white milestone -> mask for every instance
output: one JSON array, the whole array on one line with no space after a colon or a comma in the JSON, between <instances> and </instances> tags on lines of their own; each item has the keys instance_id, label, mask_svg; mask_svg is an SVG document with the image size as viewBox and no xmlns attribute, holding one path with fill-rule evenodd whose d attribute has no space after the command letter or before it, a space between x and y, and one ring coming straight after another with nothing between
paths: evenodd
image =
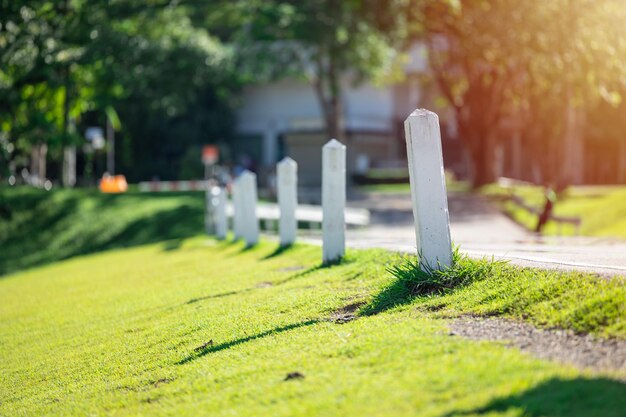
<instances>
[{"instance_id":1,"label":"white milestone","mask_svg":"<svg viewBox=\"0 0 626 417\"><path fill-rule=\"evenodd\" d=\"M335 139L331 139L323 148L322 157L322 198L323 220L322 224L323 244L323 262L326 263L336 261L343 257L345 250L345 217L346 187L346 147Z\"/></svg>"},{"instance_id":2,"label":"white milestone","mask_svg":"<svg viewBox=\"0 0 626 417\"><path fill-rule=\"evenodd\" d=\"M243 209L241 199L241 177L238 177L233 181L232 186L233 217L233 227L234 239L237 240L243 238L243 218L242 213Z\"/></svg>"},{"instance_id":3,"label":"white milestone","mask_svg":"<svg viewBox=\"0 0 626 417\"><path fill-rule=\"evenodd\" d=\"M215 222L216 224L215 229L217 238L221 240L225 239L227 234L228 228L228 222L226 210L227 201L226 192L225 188L219 187L215 187L216 193L214 197L215 205Z\"/></svg>"},{"instance_id":4,"label":"white milestone","mask_svg":"<svg viewBox=\"0 0 626 417\"><path fill-rule=\"evenodd\" d=\"M279 209L280 209L279 223L280 245L285 247L292 244L296 241L297 227L296 213L297 203L297 163L291 157L286 157L277 164L277 189Z\"/></svg>"},{"instance_id":5,"label":"white milestone","mask_svg":"<svg viewBox=\"0 0 626 417\"><path fill-rule=\"evenodd\" d=\"M414 217L417 249L420 256L420 266L441 270L452 265L452 250L450 234L448 206L443 161L440 130L438 116L433 112L422 109L417 109L405 120L405 129L413 212Z\"/></svg>"},{"instance_id":6,"label":"white milestone","mask_svg":"<svg viewBox=\"0 0 626 417\"><path fill-rule=\"evenodd\" d=\"M241 201L242 233L247 246L252 246L258 243L259 237L259 223L256 210L257 210L257 177L253 172L246 170L241 174L239 188Z\"/></svg>"}]
</instances>

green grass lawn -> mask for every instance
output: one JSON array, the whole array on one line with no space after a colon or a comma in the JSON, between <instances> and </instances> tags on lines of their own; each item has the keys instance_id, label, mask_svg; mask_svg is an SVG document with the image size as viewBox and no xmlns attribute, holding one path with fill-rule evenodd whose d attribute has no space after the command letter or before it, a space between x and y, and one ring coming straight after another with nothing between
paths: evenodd
<instances>
[{"instance_id":1,"label":"green grass lawn","mask_svg":"<svg viewBox=\"0 0 626 417\"><path fill-rule=\"evenodd\" d=\"M18 187L14 188L0 187L0 275L10 272L83 254L109 249L196 235L203 227L204 194L196 192L180 193L129 193L117 195L105 195L94 189L65 190L61 189L48 192L28 187Z\"/></svg>"},{"instance_id":2,"label":"green grass lawn","mask_svg":"<svg viewBox=\"0 0 626 417\"><path fill-rule=\"evenodd\" d=\"M569 188L566 192L556 203L554 209L554 214L558 216L575 217L580 217L582 221L580 235L626 238L626 186L578 186ZM537 216L529 213L510 202L503 202L502 207L513 219L531 230L535 228L537 221ZM517 186L511 191L522 198L531 205L542 208L545 201L542 187L534 186ZM573 225L563 225L562 229L554 222L548 222L544 231L546 235L573 235L577 231ZM484 188L482 192L489 196L500 196L507 195L510 191L495 185L491 185Z\"/></svg>"},{"instance_id":3,"label":"green grass lawn","mask_svg":"<svg viewBox=\"0 0 626 417\"><path fill-rule=\"evenodd\" d=\"M410 183L405 183L373 184L357 186L357 190L363 192L372 192L384 194L410 194ZM467 182L454 179L452 173L446 173L446 187L448 192L469 192L471 188L470 184Z\"/></svg>"},{"instance_id":4,"label":"green grass lawn","mask_svg":"<svg viewBox=\"0 0 626 417\"><path fill-rule=\"evenodd\" d=\"M457 286L438 293L420 295L418 278L400 255L379 251L350 251L344 263L321 267L321 248L301 244L280 252L274 243L265 242L249 250L240 243L218 242L201 236L91 254L0 277L0 416L76 415L303 416L574 416L622 416L626 407L626 385L610 377L536 359L498 343L469 341L449 335L448 324L453 316L471 313L521 318L543 326L557 326L626 339L626 289L624 280L539 272L486 262L460 260L451 276ZM340 325L335 319L354 311L356 319ZM305 378L285 378L296 371ZM399 268L395 275L387 269Z\"/></svg>"},{"instance_id":5,"label":"green grass lawn","mask_svg":"<svg viewBox=\"0 0 626 417\"><path fill-rule=\"evenodd\" d=\"M129 194L113 196L86 190L44 192L25 188L0 190L0 415L272 415L391 415L449 416L458 415L540 416L621 416L625 405L626 386L613 379L623 374L598 374L536 359L497 343L468 341L448 335L449 320L465 315L501 316L530 322L541 327L555 327L626 340L626 281L622 278L606 279L580 274L562 274L517 268L500 263L462 259L446 274L425 277L416 273L411 260L383 251L351 251L341 265L321 266L321 248L301 244L282 251L269 241L247 250L239 243L219 242L196 235L202 230L203 193ZM305 377L285 380L288 373L298 372Z\"/></svg>"}]
</instances>

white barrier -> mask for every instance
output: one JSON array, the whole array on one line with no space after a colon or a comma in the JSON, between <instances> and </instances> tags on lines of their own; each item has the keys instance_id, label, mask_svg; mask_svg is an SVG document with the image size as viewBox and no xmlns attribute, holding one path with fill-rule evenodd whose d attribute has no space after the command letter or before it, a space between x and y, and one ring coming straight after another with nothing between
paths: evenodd
<instances>
[{"instance_id":1,"label":"white barrier","mask_svg":"<svg viewBox=\"0 0 626 417\"><path fill-rule=\"evenodd\" d=\"M233 218L233 229L234 239L237 240L243 238L243 211L241 193L241 176L233 181L232 186L232 193L233 211L234 209Z\"/></svg>"},{"instance_id":2,"label":"white barrier","mask_svg":"<svg viewBox=\"0 0 626 417\"><path fill-rule=\"evenodd\" d=\"M426 110L420 109L415 111L405 120L405 129L410 180L417 249L421 257L420 264L436 269L442 269L452 265L452 251L450 233L448 208L439 123L437 114Z\"/></svg>"},{"instance_id":3,"label":"white barrier","mask_svg":"<svg viewBox=\"0 0 626 417\"><path fill-rule=\"evenodd\" d=\"M228 222L226 210L227 205L227 201L226 190L221 187L214 187L217 191L217 195L214 197L215 201L215 209L214 213L215 223L215 232L218 239L222 240L226 238L228 230Z\"/></svg>"},{"instance_id":4,"label":"white barrier","mask_svg":"<svg viewBox=\"0 0 626 417\"><path fill-rule=\"evenodd\" d=\"M296 239L297 223L296 217L297 197L297 164L293 159L286 157L277 164L277 186L278 202L280 210L279 224L280 242L280 246L286 246L294 243Z\"/></svg>"},{"instance_id":5,"label":"white barrier","mask_svg":"<svg viewBox=\"0 0 626 417\"><path fill-rule=\"evenodd\" d=\"M238 190L240 195L241 212L242 230L242 234L247 246L252 246L259 242L259 222L256 214L257 200L257 185L256 174L255 174L247 170L243 172L239 178Z\"/></svg>"},{"instance_id":6,"label":"white barrier","mask_svg":"<svg viewBox=\"0 0 626 417\"><path fill-rule=\"evenodd\" d=\"M335 139L331 139L323 148L322 155L322 195L323 217L322 229L323 235L323 262L326 263L338 260L345 254L345 220L346 186L346 147Z\"/></svg>"}]
</instances>

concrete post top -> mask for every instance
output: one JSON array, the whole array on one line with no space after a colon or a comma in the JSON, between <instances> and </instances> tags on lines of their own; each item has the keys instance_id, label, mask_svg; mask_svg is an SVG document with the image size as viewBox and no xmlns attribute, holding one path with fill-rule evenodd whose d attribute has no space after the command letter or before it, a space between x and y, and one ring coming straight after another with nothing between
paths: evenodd
<instances>
[{"instance_id":1,"label":"concrete post top","mask_svg":"<svg viewBox=\"0 0 626 417\"><path fill-rule=\"evenodd\" d=\"M407 117L407 121L413 118L423 117L428 118L433 118L438 119L438 115L434 112L430 111L426 109L416 109Z\"/></svg>"},{"instance_id":2,"label":"concrete post top","mask_svg":"<svg viewBox=\"0 0 626 417\"><path fill-rule=\"evenodd\" d=\"M284 158L276 165L281 166L296 166L297 164L297 162L290 157L288 156Z\"/></svg>"},{"instance_id":3,"label":"concrete post top","mask_svg":"<svg viewBox=\"0 0 626 417\"><path fill-rule=\"evenodd\" d=\"M322 147L325 149L330 148L345 149L345 145L333 138L329 141Z\"/></svg>"},{"instance_id":4,"label":"concrete post top","mask_svg":"<svg viewBox=\"0 0 626 417\"><path fill-rule=\"evenodd\" d=\"M256 174L248 170L244 170L240 175L238 179L251 178L256 178Z\"/></svg>"}]
</instances>

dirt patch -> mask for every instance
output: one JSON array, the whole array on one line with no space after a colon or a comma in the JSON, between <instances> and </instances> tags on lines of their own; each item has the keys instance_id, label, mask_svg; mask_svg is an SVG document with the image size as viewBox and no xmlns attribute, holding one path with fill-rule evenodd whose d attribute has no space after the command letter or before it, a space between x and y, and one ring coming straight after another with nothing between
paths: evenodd
<instances>
[{"instance_id":1,"label":"dirt patch","mask_svg":"<svg viewBox=\"0 0 626 417\"><path fill-rule=\"evenodd\" d=\"M335 311L330 317L330 321L335 323L342 324L352 321L358 318L357 312L360 308L367 303L364 301L359 301L347 305Z\"/></svg>"},{"instance_id":2,"label":"dirt patch","mask_svg":"<svg viewBox=\"0 0 626 417\"><path fill-rule=\"evenodd\" d=\"M298 379L303 379L305 378L304 374L303 374L299 372L292 372L288 374L287 375L284 380L285 381L293 380Z\"/></svg>"},{"instance_id":3,"label":"dirt patch","mask_svg":"<svg viewBox=\"0 0 626 417\"><path fill-rule=\"evenodd\" d=\"M166 378L162 378L158 380L151 383L153 384L150 384L156 388L158 388L160 385L167 384L173 381L173 379Z\"/></svg>"},{"instance_id":4,"label":"dirt patch","mask_svg":"<svg viewBox=\"0 0 626 417\"><path fill-rule=\"evenodd\" d=\"M277 271L284 272L290 272L299 271L305 269L305 267L303 266L290 266L288 267L278 268Z\"/></svg>"},{"instance_id":5,"label":"dirt patch","mask_svg":"<svg viewBox=\"0 0 626 417\"><path fill-rule=\"evenodd\" d=\"M159 401L160 401L160 397L151 398L153 397L148 397L148 398L141 400L141 402L149 404L155 403Z\"/></svg>"},{"instance_id":6,"label":"dirt patch","mask_svg":"<svg viewBox=\"0 0 626 417\"><path fill-rule=\"evenodd\" d=\"M552 360L592 370L618 372L621 380L626 380L626 341L614 339L599 339L589 335L581 335L565 330L549 330L539 329L529 324L498 318L465 317L452 322L450 335L476 340L504 341L509 346L516 347L537 357L543 359Z\"/></svg>"},{"instance_id":7,"label":"dirt patch","mask_svg":"<svg viewBox=\"0 0 626 417\"><path fill-rule=\"evenodd\" d=\"M213 340L212 339L207 342L195 348L194 349L195 352L201 352L213 346L214 344Z\"/></svg>"},{"instance_id":8,"label":"dirt patch","mask_svg":"<svg viewBox=\"0 0 626 417\"><path fill-rule=\"evenodd\" d=\"M264 282L260 282L255 285L256 288L268 288L273 286L273 283L268 281L262 281Z\"/></svg>"},{"instance_id":9,"label":"dirt patch","mask_svg":"<svg viewBox=\"0 0 626 417\"><path fill-rule=\"evenodd\" d=\"M425 306L425 310L429 311L430 312L436 312L441 310L445 308L446 306L446 304L436 304L434 305L429 305Z\"/></svg>"}]
</instances>

